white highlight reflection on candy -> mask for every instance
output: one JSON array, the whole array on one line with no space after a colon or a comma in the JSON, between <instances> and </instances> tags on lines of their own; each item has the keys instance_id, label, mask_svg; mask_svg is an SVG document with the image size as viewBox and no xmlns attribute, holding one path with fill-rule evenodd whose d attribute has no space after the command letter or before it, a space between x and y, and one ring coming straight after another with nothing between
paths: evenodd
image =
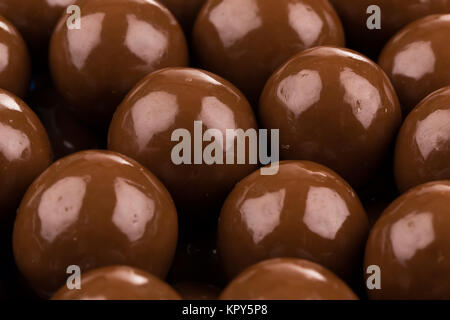
<instances>
[{"instance_id":1,"label":"white highlight reflection on candy","mask_svg":"<svg viewBox=\"0 0 450 320\"><path fill-rule=\"evenodd\" d=\"M436 59L430 41L419 41L410 44L402 51L398 53L394 59L393 72L394 75L402 75L417 80L421 79L425 75L434 72Z\"/></svg>"},{"instance_id":2,"label":"white highlight reflection on candy","mask_svg":"<svg viewBox=\"0 0 450 320\"><path fill-rule=\"evenodd\" d=\"M22 132L7 125L0 123L0 152L9 162L16 160L21 159L25 151L30 150L30 142L28 137Z\"/></svg>"},{"instance_id":3,"label":"white highlight reflection on candy","mask_svg":"<svg viewBox=\"0 0 450 320\"><path fill-rule=\"evenodd\" d=\"M310 47L316 42L320 35L322 31L323 27L323 21L313 9L309 6L302 3L292 3L288 5L289 17L289 22L293 28L297 33L306 48Z\"/></svg>"},{"instance_id":4,"label":"white highlight reflection on candy","mask_svg":"<svg viewBox=\"0 0 450 320\"><path fill-rule=\"evenodd\" d=\"M8 66L9 60L9 50L7 46L5 44L1 43L0 44L0 72L3 72L6 67Z\"/></svg>"},{"instance_id":5,"label":"white highlight reflection on candy","mask_svg":"<svg viewBox=\"0 0 450 320\"><path fill-rule=\"evenodd\" d=\"M433 150L439 150L440 146L445 147L445 145L450 139L450 110L443 110L439 109L429 115L423 120L418 122L416 132L415 139L420 152L425 161ZM435 130L438 128L440 130Z\"/></svg>"}]
</instances>

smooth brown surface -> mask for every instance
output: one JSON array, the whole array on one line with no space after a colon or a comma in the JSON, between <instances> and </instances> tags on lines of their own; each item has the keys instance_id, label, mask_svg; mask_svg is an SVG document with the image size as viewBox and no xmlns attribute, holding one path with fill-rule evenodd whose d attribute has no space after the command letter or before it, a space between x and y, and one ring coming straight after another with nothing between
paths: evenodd
<instances>
[{"instance_id":1,"label":"smooth brown surface","mask_svg":"<svg viewBox=\"0 0 450 320\"><path fill-rule=\"evenodd\" d=\"M401 121L401 112L397 97L385 73L372 61L351 50L326 47L317 47L300 53L291 59L270 78L261 97L259 113L261 127L280 130L280 159L292 160L296 159L314 161L327 166L336 171L354 187L358 188L368 182L382 162L393 142Z\"/></svg>"},{"instance_id":2,"label":"smooth brown surface","mask_svg":"<svg viewBox=\"0 0 450 320\"><path fill-rule=\"evenodd\" d=\"M431 14L444 13L450 13L450 0L352 0L330 0L336 9L341 19L344 26L347 42L349 47L375 58L376 58L384 46L395 33L408 24L418 19ZM381 28L370 30L367 26L367 21L374 13L367 14L367 8L372 5L376 5L380 8L381 16Z\"/></svg>"},{"instance_id":3,"label":"smooth brown surface","mask_svg":"<svg viewBox=\"0 0 450 320\"><path fill-rule=\"evenodd\" d=\"M199 12L206 0L159 0L162 4L166 6L175 16L184 30L187 37L190 37L191 31L196 18Z\"/></svg>"},{"instance_id":4,"label":"smooth brown surface","mask_svg":"<svg viewBox=\"0 0 450 320\"><path fill-rule=\"evenodd\" d=\"M30 80L30 59L26 45L22 37L14 26L7 20L4 17L0 16L0 88L6 90L7 90L16 95L23 98L27 93Z\"/></svg>"},{"instance_id":5,"label":"smooth brown surface","mask_svg":"<svg viewBox=\"0 0 450 320\"><path fill-rule=\"evenodd\" d=\"M450 179L450 85L433 93L424 99L408 116L403 124L397 139L394 167L397 185L400 191L405 191L410 188L431 181Z\"/></svg>"},{"instance_id":6,"label":"smooth brown surface","mask_svg":"<svg viewBox=\"0 0 450 320\"><path fill-rule=\"evenodd\" d=\"M358 298L346 284L331 272L319 265L305 260L283 258L285 259L273 259L259 263L247 269L243 272L230 283L220 296L220 300L357 300Z\"/></svg>"},{"instance_id":7,"label":"smooth brown surface","mask_svg":"<svg viewBox=\"0 0 450 320\"><path fill-rule=\"evenodd\" d=\"M131 159L113 152L105 151L84 151L57 161L36 180L27 192L20 206L14 229L13 242L15 258L20 270L40 295L50 295L64 283L67 277L66 268L71 265L78 265L84 272L97 267L120 264L124 264L142 269L163 278L170 268L177 241L177 214L171 198L166 189L153 174Z\"/></svg>"},{"instance_id":8,"label":"smooth brown surface","mask_svg":"<svg viewBox=\"0 0 450 320\"><path fill-rule=\"evenodd\" d=\"M332 171L320 165L311 162L293 161L280 162L279 173L272 176L263 176L259 170L239 182L228 197L221 211L218 233L218 250L225 270L231 279L246 268L262 260L279 257L295 257L310 260L321 264L348 280L358 266L368 231L368 220L360 201L349 185Z\"/></svg>"},{"instance_id":9,"label":"smooth brown surface","mask_svg":"<svg viewBox=\"0 0 450 320\"><path fill-rule=\"evenodd\" d=\"M227 129L242 129L257 128L256 121L252 110L246 99L233 85L217 76L201 70L182 68L169 68L149 75L133 89L119 107L110 126L108 148L132 157L144 165L163 181L173 197L179 211L190 212L194 215L213 214L211 208L220 205L235 183L257 168L254 164L206 164L202 159L202 164L194 164L194 157L196 153L194 149L194 121L202 121L203 132L209 129L218 129L224 136ZM171 156L173 148L180 142L170 140L175 129L187 129L191 136L191 164L174 164ZM227 144L223 151L223 158L225 163L227 148L232 144ZM197 154L202 157L204 148L211 143L203 142L202 152ZM247 146L245 159L249 159Z\"/></svg>"},{"instance_id":10,"label":"smooth brown surface","mask_svg":"<svg viewBox=\"0 0 450 320\"><path fill-rule=\"evenodd\" d=\"M184 300L216 300L220 293L220 289L214 286L206 284L193 282L182 282L174 285L174 287Z\"/></svg>"},{"instance_id":11,"label":"smooth brown surface","mask_svg":"<svg viewBox=\"0 0 450 320\"><path fill-rule=\"evenodd\" d=\"M24 37L32 52L42 56L46 55L48 44L54 27L60 17L68 6L75 3L77 0L0 0L0 14L3 15L13 23Z\"/></svg>"},{"instance_id":12,"label":"smooth brown surface","mask_svg":"<svg viewBox=\"0 0 450 320\"><path fill-rule=\"evenodd\" d=\"M168 10L156 1L126 0L91 0L80 2L81 13L81 30L69 30L66 26L66 16L61 18L52 37L50 49L50 66L55 84L61 93L75 108L80 117L92 124L107 124L116 108L129 90L146 75L158 69L171 66L184 66L188 64L188 56L186 43L183 32L173 16Z\"/></svg>"},{"instance_id":13,"label":"smooth brown surface","mask_svg":"<svg viewBox=\"0 0 450 320\"><path fill-rule=\"evenodd\" d=\"M386 72L390 78L396 90L405 115L409 113L419 102L429 94L445 86L450 85L450 44L450 14L445 15L432 15L416 21L403 28L400 32L393 37L383 50L380 56L379 64Z\"/></svg>"},{"instance_id":14,"label":"smooth brown surface","mask_svg":"<svg viewBox=\"0 0 450 320\"><path fill-rule=\"evenodd\" d=\"M81 290L69 290L65 285L52 297L52 300L177 300L181 299L178 293L167 284L158 278L150 274L140 270L126 266L112 266L92 270L81 275Z\"/></svg>"},{"instance_id":15,"label":"smooth brown surface","mask_svg":"<svg viewBox=\"0 0 450 320\"><path fill-rule=\"evenodd\" d=\"M272 73L282 64L293 55L305 49L319 45L327 45L344 46L345 42L342 25L335 11L327 0L279 0L275 1L259 0L209 0L202 9L197 19L193 32L193 48L199 63L203 67L222 76L240 88L255 107L265 83Z\"/></svg>"},{"instance_id":16,"label":"smooth brown surface","mask_svg":"<svg viewBox=\"0 0 450 320\"><path fill-rule=\"evenodd\" d=\"M399 198L387 208L372 230L367 244L365 258L365 268L370 265L378 265L381 270L381 290L368 290L370 299L450 299L450 277L448 271L450 267L450 238L449 234L450 222L449 208L450 202L450 182L445 180L440 182L433 182L416 187Z\"/></svg>"},{"instance_id":17,"label":"smooth brown surface","mask_svg":"<svg viewBox=\"0 0 450 320\"><path fill-rule=\"evenodd\" d=\"M0 89L0 222L10 222L15 215L16 210L25 191L35 178L49 166L52 160L52 153L49 140L45 130L38 118L30 108L21 100L9 92Z\"/></svg>"}]
</instances>

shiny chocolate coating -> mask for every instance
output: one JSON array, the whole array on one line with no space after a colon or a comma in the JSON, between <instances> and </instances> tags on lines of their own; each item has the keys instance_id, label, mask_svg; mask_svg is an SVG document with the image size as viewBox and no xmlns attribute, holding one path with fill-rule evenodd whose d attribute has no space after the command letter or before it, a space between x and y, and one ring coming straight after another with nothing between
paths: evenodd
<instances>
[{"instance_id":1,"label":"shiny chocolate coating","mask_svg":"<svg viewBox=\"0 0 450 320\"><path fill-rule=\"evenodd\" d=\"M187 37L189 37L191 33L193 25L197 16L200 11L206 0L159 0L162 4L166 6L175 16L180 24L183 28Z\"/></svg>"},{"instance_id":2,"label":"shiny chocolate coating","mask_svg":"<svg viewBox=\"0 0 450 320\"><path fill-rule=\"evenodd\" d=\"M419 102L429 94L445 86L450 85L450 40L450 14L432 15L418 20L408 25L393 37L385 47L380 55L379 64L386 72L390 78L397 92L403 111L404 115L408 114Z\"/></svg>"},{"instance_id":3,"label":"shiny chocolate coating","mask_svg":"<svg viewBox=\"0 0 450 320\"><path fill-rule=\"evenodd\" d=\"M201 66L224 77L241 89L250 101L256 108L257 101L266 81L275 70L293 55L307 48L322 45L344 46L345 42L342 25L335 11L327 0L279 0L275 1L259 0L209 0L202 9L194 26L193 35L193 48Z\"/></svg>"},{"instance_id":4,"label":"shiny chocolate coating","mask_svg":"<svg viewBox=\"0 0 450 320\"><path fill-rule=\"evenodd\" d=\"M4 17L0 16L0 88L6 90L7 90L16 95L23 98L27 93L30 80L30 74L31 70L29 54L25 43L22 37L14 26L7 20Z\"/></svg>"},{"instance_id":5,"label":"shiny chocolate coating","mask_svg":"<svg viewBox=\"0 0 450 320\"><path fill-rule=\"evenodd\" d=\"M400 191L405 191L415 186L432 181L450 179L450 85L431 94L422 101L408 116L403 124L397 139L395 155L394 168L397 185Z\"/></svg>"},{"instance_id":6,"label":"shiny chocolate coating","mask_svg":"<svg viewBox=\"0 0 450 320\"><path fill-rule=\"evenodd\" d=\"M174 198L177 208L198 216L205 212L209 215L214 214L210 209L221 204L235 183L257 168L257 164L236 164L225 164L228 148L232 144L226 142L226 129L240 129L244 130L257 128L256 120L252 110L246 99L233 85L219 77L205 71L186 68L168 68L155 72L148 76L133 89L119 107L113 118L109 132L108 148L134 158L149 169L162 180ZM223 140L223 164L206 164L203 151L211 142L203 142L201 153L195 150L196 139L202 139L195 130L194 121L201 121L203 133L210 129L220 130ZM172 153L181 140L172 139L174 130L186 129L190 135L190 152L189 163L175 164ZM195 157L201 157L199 164L195 164ZM246 157L248 161L249 148L247 143ZM234 142L238 139L234 138L228 142Z\"/></svg>"},{"instance_id":7,"label":"shiny chocolate coating","mask_svg":"<svg viewBox=\"0 0 450 320\"><path fill-rule=\"evenodd\" d=\"M33 53L42 56L46 55L50 38L53 30L59 19L68 6L74 4L77 0L0 0L0 14L4 16L12 22L18 29L25 39L30 49Z\"/></svg>"},{"instance_id":8,"label":"shiny chocolate coating","mask_svg":"<svg viewBox=\"0 0 450 320\"><path fill-rule=\"evenodd\" d=\"M214 286L206 284L193 282L180 282L173 286L182 297L185 300L216 300L220 293L220 289Z\"/></svg>"},{"instance_id":9,"label":"shiny chocolate coating","mask_svg":"<svg viewBox=\"0 0 450 320\"><path fill-rule=\"evenodd\" d=\"M27 189L34 179L42 173L52 163L52 153L50 143L46 132L40 121L33 111L20 99L14 95L4 90L0 89L0 222L11 222L19 205L21 199Z\"/></svg>"},{"instance_id":10,"label":"shiny chocolate coating","mask_svg":"<svg viewBox=\"0 0 450 320\"><path fill-rule=\"evenodd\" d=\"M384 46L395 33L408 24L418 19L431 14L444 13L450 13L450 0L353 0L330 0L336 9L343 23L346 34L347 43L349 47L368 55L371 57L376 58ZM367 12L371 5L377 5L380 9L380 29L369 29L367 25L368 20L372 23L371 17L374 13L374 11Z\"/></svg>"},{"instance_id":11,"label":"shiny chocolate coating","mask_svg":"<svg viewBox=\"0 0 450 320\"><path fill-rule=\"evenodd\" d=\"M367 183L384 160L393 142L401 121L401 110L394 90L387 76L374 62L351 50L328 47L317 47L303 52L292 58L270 78L261 97L259 113L261 127L280 130L280 158L288 160L308 160L318 162L334 170L354 187L358 188Z\"/></svg>"},{"instance_id":12,"label":"shiny chocolate coating","mask_svg":"<svg viewBox=\"0 0 450 320\"><path fill-rule=\"evenodd\" d=\"M347 285L334 274L325 268L319 265L306 260L296 259L281 258L264 261L250 267L243 272L230 283L220 296L220 300L357 300L358 298Z\"/></svg>"},{"instance_id":13,"label":"shiny chocolate coating","mask_svg":"<svg viewBox=\"0 0 450 320\"><path fill-rule=\"evenodd\" d=\"M81 289L68 289L66 285L56 292L51 300L177 300L181 299L178 293L167 284L158 278L150 274L135 268L124 266L110 266L108 267L100 268L89 271L81 275Z\"/></svg>"},{"instance_id":14,"label":"shiny chocolate coating","mask_svg":"<svg viewBox=\"0 0 450 320\"><path fill-rule=\"evenodd\" d=\"M372 265L380 266L381 274L381 289L368 290L369 299L450 299L450 276L448 272L450 265L450 238L449 234L450 224L449 206L450 202L450 181L432 182L415 187L394 201L384 212L371 231L367 244L365 256L365 270Z\"/></svg>"},{"instance_id":15,"label":"shiny chocolate coating","mask_svg":"<svg viewBox=\"0 0 450 320\"><path fill-rule=\"evenodd\" d=\"M71 265L78 265L83 272L99 267L123 264L139 268L162 278L166 275L170 267L176 246L178 229L176 212L172 199L165 188L154 175L133 160L119 154L107 151L83 151L54 162L30 187L21 203L15 224L13 236L13 246L16 263L21 271L38 293L44 296L51 294L65 282L67 277L66 268Z\"/></svg>"},{"instance_id":16,"label":"shiny chocolate coating","mask_svg":"<svg viewBox=\"0 0 450 320\"><path fill-rule=\"evenodd\" d=\"M218 251L225 270L231 279L246 268L262 260L279 257L292 257L310 260L321 264L346 279L350 278L357 267L363 252L363 248L368 232L368 219L358 197L346 182L331 170L316 163L304 161L282 161L277 175L265 176L258 170L238 183L225 202L221 212L218 230Z\"/></svg>"},{"instance_id":17,"label":"shiny chocolate coating","mask_svg":"<svg viewBox=\"0 0 450 320\"><path fill-rule=\"evenodd\" d=\"M91 0L80 2L81 14L81 30L69 29L66 25L66 15L61 18L52 37L50 48L50 66L55 84L61 93L73 106L81 118L95 125L104 125L108 123L114 111L129 90L146 75L158 69L171 66L184 66L188 64L187 46L182 30L169 10L154 0L145 1L137 0Z\"/></svg>"}]
</instances>

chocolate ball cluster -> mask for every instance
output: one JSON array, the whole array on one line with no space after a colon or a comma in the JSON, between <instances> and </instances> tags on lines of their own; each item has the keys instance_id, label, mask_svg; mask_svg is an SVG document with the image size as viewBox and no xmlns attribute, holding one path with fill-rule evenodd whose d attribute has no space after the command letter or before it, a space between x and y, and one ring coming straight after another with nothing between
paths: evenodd
<instances>
[{"instance_id":1,"label":"chocolate ball cluster","mask_svg":"<svg viewBox=\"0 0 450 320\"><path fill-rule=\"evenodd\" d=\"M148 300L198 299L257 300L450 299L450 81L450 1L435 0L415 1L359 0L0 0L0 291L4 298Z\"/></svg>"}]
</instances>

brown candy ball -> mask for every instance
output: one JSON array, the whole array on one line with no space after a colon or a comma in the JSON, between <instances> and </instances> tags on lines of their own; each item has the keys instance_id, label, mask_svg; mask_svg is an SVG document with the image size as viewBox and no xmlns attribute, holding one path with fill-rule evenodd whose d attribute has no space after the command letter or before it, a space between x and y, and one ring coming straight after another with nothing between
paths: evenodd
<instances>
[{"instance_id":1,"label":"brown candy ball","mask_svg":"<svg viewBox=\"0 0 450 320\"><path fill-rule=\"evenodd\" d=\"M351 50L326 47L318 47L307 50L291 59L270 78L261 97L259 113L262 127L280 130L280 157L289 161L294 159L316 161L336 171L354 187L360 187L368 181L382 163L390 148L401 121L401 112L397 97L386 75L374 62Z\"/></svg>"},{"instance_id":2,"label":"brown candy ball","mask_svg":"<svg viewBox=\"0 0 450 320\"><path fill-rule=\"evenodd\" d=\"M89 0L80 3L81 13L81 29L69 29L66 25L66 15L61 18L52 37L50 49L50 65L55 84L61 93L75 107L75 111L85 120L96 125L108 123L114 111L129 90L140 80L152 71L169 66L184 66L188 64L188 56L186 43L182 30L171 13L157 1L123 0Z\"/></svg>"},{"instance_id":3,"label":"brown candy ball","mask_svg":"<svg viewBox=\"0 0 450 320\"><path fill-rule=\"evenodd\" d=\"M311 162L291 161L280 162L279 171L276 175L263 176L260 169L238 183L225 202L220 217L218 231L218 250L225 270L231 279L246 268L262 260L278 257L296 257L313 261L321 264L346 279L350 278L359 262L368 231L368 220L360 201L349 185L336 174L323 166Z\"/></svg>"},{"instance_id":4,"label":"brown candy ball","mask_svg":"<svg viewBox=\"0 0 450 320\"><path fill-rule=\"evenodd\" d=\"M268 260L257 264L247 269L243 272L230 283L220 296L220 300L357 300L358 298L346 284L331 272L319 265L305 260L284 258Z\"/></svg>"},{"instance_id":5,"label":"brown candy ball","mask_svg":"<svg viewBox=\"0 0 450 320\"><path fill-rule=\"evenodd\" d=\"M404 192L408 189L426 182L441 180L450 179L450 85L433 93L424 99L408 116L403 124L397 139L394 167L397 185L400 191Z\"/></svg>"},{"instance_id":6,"label":"brown candy ball","mask_svg":"<svg viewBox=\"0 0 450 320\"><path fill-rule=\"evenodd\" d=\"M399 198L387 208L372 230L367 244L365 258L365 268L374 265L380 268L381 289L368 290L370 299L450 299L450 276L448 271L450 267L450 238L449 234L450 224L449 208L450 204L450 181L428 183L414 188Z\"/></svg>"},{"instance_id":7,"label":"brown candy ball","mask_svg":"<svg viewBox=\"0 0 450 320\"><path fill-rule=\"evenodd\" d=\"M167 284L158 278L141 270L126 266L112 266L92 270L81 275L81 289L68 289L66 285L56 292L51 300L177 300L181 299L178 293Z\"/></svg>"},{"instance_id":8,"label":"brown candy ball","mask_svg":"<svg viewBox=\"0 0 450 320\"><path fill-rule=\"evenodd\" d=\"M341 19L345 29L347 41L349 47L369 55L370 56L376 58L384 46L395 33L411 22L431 14L446 13L450 13L450 1L446 0L356 0L330 0L336 9ZM367 10L374 5L380 7L380 29L369 29L367 25L369 19L369 25L374 22L370 17L374 17L374 10Z\"/></svg>"},{"instance_id":9,"label":"brown candy ball","mask_svg":"<svg viewBox=\"0 0 450 320\"><path fill-rule=\"evenodd\" d=\"M450 14L444 15L432 15L413 22L400 31L397 35L395 35L382 51L379 61L379 65L384 69L390 78L396 90L405 115L409 113L419 102L429 94L445 86L450 85L450 40Z\"/></svg>"},{"instance_id":10,"label":"brown candy ball","mask_svg":"<svg viewBox=\"0 0 450 320\"><path fill-rule=\"evenodd\" d=\"M206 211L212 216L211 207L220 206L235 183L257 168L257 164L251 164L248 155L249 151L248 144L246 150L246 164L239 164L235 160L233 164L226 164L227 155L231 154L231 147L238 138L226 139L226 129L256 129L257 125L252 109L245 98L233 85L219 77L204 71L185 68L168 68L149 75L133 89L122 103L115 114L109 130L109 149L128 155L143 164L158 176L168 188L179 210L192 211L196 216ZM223 164L209 164L204 156L206 148L211 142L202 141L202 136L210 129L215 131L208 131L212 136L212 140L222 138L221 151L217 153L222 156ZM188 151L180 151L175 147L188 140ZM180 130L189 135L189 139L177 134ZM201 151L196 145L200 145Z\"/></svg>"},{"instance_id":11,"label":"brown candy ball","mask_svg":"<svg viewBox=\"0 0 450 320\"><path fill-rule=\"evenodd\" d=\"M23 98L27 93L30 80L30 60L26 45L20 34L12 24L2 16L0 16L0 88L8 91Z\"/></svg>"},{"instance_id":12,"label":"brown candy ball","mask_svg":"<svg viewBox=\"0 0 450 320\"><path fill-rule=\"evenodd\" d=\"M187 37L189 37L191 33L192 27L199 12L202 7L207 0L158 0L165 6L173 13L184 30Z\"/></svg>"},{"instance_id":13,"label":"brown candy ball","mask_svg":"<svg viewBox=\"0 0 450 320\"><path fill-rule=\"evenodd\" d=\"M319 45L328 45L345 46L344 33L338 17L328 0L279 0L275 1L259 0L209 0L202 9L197 19L193 32L193 46L200 64L205 68L222 76L240 88L251 102L256 104L265 83L272 73L282 64L293 55L305 49Z\"/></svg>"},{"instance_id":14,"label":"brown candy ball","mask_svg":"<svg viewBox=\"0 0 450 320\"><path fill-rule=\"evenodd\" d=\"M32 184L21 203L14 228L13 240L14 254L18 267L34 288L42 295L50 295L65 282L67 277L66 268L71 265L78 265L83 272L102 266L124 264L142 269L163 278L170 268L176 246L178 229L176 211L170 196L158 179L136 162L117 153L106 151L84 151L64 158L54 163Z\"/></svg>"},{"instance_id":15,"label":"brown candy ball","mask_svg":"<svg viewBox=\"0 0 450 320\"><path fill-rule=\"evenodd\" d=\"M2 0L0 3L0 14L3 15L13 23L24 37L32 52L42 57L46 55L49 41L54 28L58 20L67 7L75 3L77 0Z\"/></svg>"},{"instance_id":16,"label":"brown candy ball","mask_svg":"<svg viewBox=\"0 0 450 320\"><path fill-rule=\"evenodd\" d=\"M26 190L36 177L44 171L50 164L52 160L52 154L49 140L45 130L38 118L30 108L21 100L9 92L0 89L0 222L9 222L14 216L21 199Z\"/></svg>"}]
</instances>

